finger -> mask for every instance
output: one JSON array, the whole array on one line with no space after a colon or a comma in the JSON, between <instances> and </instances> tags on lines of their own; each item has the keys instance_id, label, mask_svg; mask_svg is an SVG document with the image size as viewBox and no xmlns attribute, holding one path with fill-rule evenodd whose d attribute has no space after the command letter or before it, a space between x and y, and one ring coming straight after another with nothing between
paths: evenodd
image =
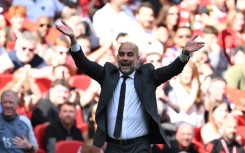
<instances>
[{"instance_id":1,"label":"finger","mask_svg":"<svg viewBox=\"0 0 245 153\"><path fill-rule=\"evenodd\" d=\"M24 140L20 137L17 136L13 138L13 140L20 141Z\"/></svg>"},{"instance_id":2,"label":"finger","mask_svg":"<svg viewBox=\"0 0 245 153\"><path fill-rule=\"evenodd\" d=\"M194 40L200 35L196 35L191 39Z\"/></svg>"},{"instance_id":3,"label":"finger","mask_svg":"<svg viewBox=\"0 0 245 153\"><path fill-rule=\"evenodd\" d=\"M62 23L66 26L67 26L67 23L63 20L61 20Z\"/></svg>"}]
</instances>

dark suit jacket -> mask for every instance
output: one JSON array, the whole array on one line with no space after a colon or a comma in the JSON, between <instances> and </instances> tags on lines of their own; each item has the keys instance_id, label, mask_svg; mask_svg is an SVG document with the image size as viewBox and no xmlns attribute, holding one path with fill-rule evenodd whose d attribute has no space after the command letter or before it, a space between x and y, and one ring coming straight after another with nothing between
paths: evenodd
<instances>
[{"instance_id":1,"label":"dark suit jacket","mask_svg":"<svg viewBox=\"0 0 245 153\"><path fill-rule=\"evenodd\" d=\"M170 79L174 76L180 73L183 69L186 63L181 62L178 57L173 63L168 66L156 69L155 70L153 64L145 64L139 67L136 71L134 81L135 88L141 102L145 110L149 116L149 132L148 136L150 143L155 144L160 144L164 143L170 146L165 134L160 125L160 118L158 114L155 94L156 88L164 82ZM89 76L98 82L101 86L101 90L100 97L96 113L96 121L98 126L95 135L93 144L98 147L102 147L102 146L106 140L107 134L107 125L106 110L106 106L110 99L118 82L119 78L119 71L118 67L108 62L103 66L100 65L87 59L81 50L77 52L70 52L75 62L76 66Z\"/></svg>"}]
</instances>

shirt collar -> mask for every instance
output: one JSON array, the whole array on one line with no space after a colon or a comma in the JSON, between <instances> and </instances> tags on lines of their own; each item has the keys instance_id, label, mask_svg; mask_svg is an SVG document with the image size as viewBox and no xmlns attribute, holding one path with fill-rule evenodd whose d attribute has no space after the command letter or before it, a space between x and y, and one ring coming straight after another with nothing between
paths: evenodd
<instances>
[{"instance_id":1,"label":"shirt collar","mask_svg":"<svg viewBox=\"0 0 245 153\"><path fill-rule=\"evenodd\" d=\"M129 75L128 76L133 79L134 79L135 73L135 71ZM123 75L120 71L120 77L123 76Z\"/></svg>"}]
</instances>

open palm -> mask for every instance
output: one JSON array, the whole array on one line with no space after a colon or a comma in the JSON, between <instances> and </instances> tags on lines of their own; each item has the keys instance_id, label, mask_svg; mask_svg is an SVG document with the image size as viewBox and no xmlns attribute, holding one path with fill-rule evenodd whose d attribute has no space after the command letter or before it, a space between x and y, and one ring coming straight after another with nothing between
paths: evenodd
<instances>
[{"instance_id":1,"label":"open palm","mask_svg":"<svg viewBox=\"0 0 245 153\"><path fill-rule=\"evenodd\" d=\"M194 52L202 48L203 48L205 43L203 42L196 42L195 40L198 36L197 34L196 36L189 40L187 42L184 48L185 51L190 52Z\"/></svg>"},{"instance_id":2,"label":"open palm","mask_svg":"<svg viewBox=\"0 0 245 153\"><path fill-rule=\"evenodd\" d=\"M57 25L56 23L56 28L62 33L67 36L72 37L74 36L74 33L72 28L63 20L61 20L62 25Z\"/></svg>"}]
</instances>

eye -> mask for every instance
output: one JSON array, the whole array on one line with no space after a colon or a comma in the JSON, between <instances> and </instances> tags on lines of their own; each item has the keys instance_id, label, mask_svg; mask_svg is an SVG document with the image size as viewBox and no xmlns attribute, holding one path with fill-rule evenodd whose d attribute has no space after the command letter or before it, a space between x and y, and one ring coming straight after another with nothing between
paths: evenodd
<instances>
[{"instance_id":1,"label":"eye","mask_svg":"<svg viewBox=\"0 0 245 153\"><path fill-rule=\"evenodd\" d=\"M118 55L119 56L123 56L126 55L122 52L119 52Z\"/></svg>"},{"instance_id":2,"label":"eye","mask_svg":"<svg viewBox=\"0 0 245 153\"><path fill-rule=\"evenodd\" d=\"M130 57L134 56L134 53L133 52L130 52L126 55Z\"/></svg>"}]
</instances>

